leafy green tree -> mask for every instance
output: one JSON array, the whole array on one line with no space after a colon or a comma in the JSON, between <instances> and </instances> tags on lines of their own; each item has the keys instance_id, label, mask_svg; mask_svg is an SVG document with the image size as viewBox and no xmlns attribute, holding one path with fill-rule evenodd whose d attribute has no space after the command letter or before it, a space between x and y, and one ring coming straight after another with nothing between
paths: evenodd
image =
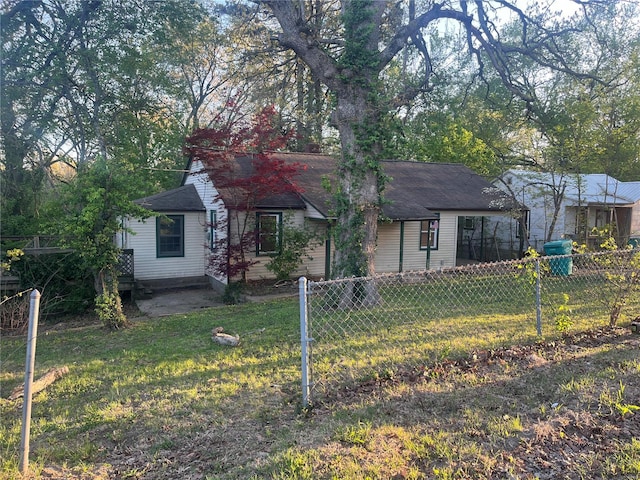
<instances>
[{"instance_id":1,"label":"leafy green tree","mask_svg":"<svg viewBox=\"0 0 640 480\"><path fill-rule=\"evenodd\" d=\"M169 84L167 101L179 118L182 129L187 135L199 128L221 127L236 122L243 113L242 108L246 100L241 75L234 61L234 55L237 50L232 48L231 42L216 16L196 7L190 18L170 24L166 28L156 32L159 43L166 45L160 55Z\"/></svg>"},{"instance_id":2,"label":"leafy green tree","mask_svg":"<svg viewBox=\"0 0 640 480\"><path fill-rule=\"evenodd\" d=\"M198 4L172 0L161 2L70 0L45 0L34 2L11 0L4 3L1 11L2 35L2 67L0 71L0 123L3 152L0 171L0 203L3 235L38 233L37 220L41 206L60 173L71 174L81 164L115 155L122 160L127 159L149 173L135 194L153 193L176 185L182 176L174 170L183 168L182 143L188 127L181 116L186 102L185 84L178 85L172 80L190 60L187 56L175 57L183 61L168 62L166 53L176 45L206 19L206 13Z\"/></svg>"},{"instance_id":3,"label":"leafy green tree","mask_svg":"<svg viewBox=\"0 0 640 480\"><path fill-rule=\"evenodd\" d=\"M328 126L327 117L331 103L326 94L326 88L302 60L296 57L295 53L281 46L274 37L270 25L271 21L248 6L239 2L216 8L218 12L229 16L231 26L227 30L228 39L235 48L233 54L229 56L230 62L233 66L234 88L243 92L243 107L248 111L258 111L268 105L274 105L277 109L282 130L294 130L297 134L287 146L289 151L304 151L314 144L322 144L324 149L334 143L333 132ZM317 14L310 20L318 26L324 19L322 12L324 0L313 0L312 5Z\"/></svg>"},{"instance_id":4,"label":"leafy green tree","mask_svg":"<svg viewBox=\"0 0 640 480\"><path fill-rule=\"evenodd\" d=\"M458 163L464 164L479 174L489 177L500 173L500 164L495 152L481 139L461 124L441 115L433 115L429 117L421 115L408 123L403 130L403 139L397 144L396 151L399 157L427 162Z\"/></svg>"},{"instance_id":5,"label":"leafy green tree","mask_svg":"<svg viewBox=\"0 0 640 480\"><path fill-rule=\"evenodd\" d=\"M62 237L62 246L73 249L79 256L83 264L83 268L88 268L93 274L96 297L96 310L105 325L113 329L123 328L129 324L123 311L118 288L118 274L117 269L120 250L115 243L116 235L123 230L122 221L124 217L143 219L149 216L150 212L128 200L130 192L134 191L141 175L129 163L99 158L95 162L80 165L77 176L59 192L59 197L49 206L52 213L62 213L49 216L55 221L48 225L48 232Z\"/></svg>"}]
</instances>

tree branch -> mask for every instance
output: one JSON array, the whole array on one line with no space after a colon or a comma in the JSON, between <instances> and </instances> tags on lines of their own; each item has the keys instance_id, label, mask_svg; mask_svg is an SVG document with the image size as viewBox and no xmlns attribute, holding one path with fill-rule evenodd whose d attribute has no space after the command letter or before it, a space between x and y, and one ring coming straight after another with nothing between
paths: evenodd
<instances>
[{"instance_id":1,"label":"tree branch","mask_svg":"<svg viewBox=\"0 0 640 480\"><path fill-rule=\"evenodd\" d=\"M303 12L297 9L293 1L269 0L260 1L269 7L281 25L282 31L278 36L278 40L282 46L292 49L327 86L334 89L337 85L338 68L334 59L329 56L320 46L320 42L313 36L313 30L309 28L308 22L303 17Z\"/></svg>"}]
</instances>

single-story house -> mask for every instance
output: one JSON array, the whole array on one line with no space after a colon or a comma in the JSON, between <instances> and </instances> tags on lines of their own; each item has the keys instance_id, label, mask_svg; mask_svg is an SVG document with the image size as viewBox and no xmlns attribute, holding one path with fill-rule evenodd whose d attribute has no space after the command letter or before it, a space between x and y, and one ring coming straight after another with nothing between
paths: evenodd
<instances>
[{"instance_id":1,"label":"single-story house","mask_svg":"<svg viewBox=\"0 0 640 480\"><path fill-rule=\"evenodd\" d=\"M622 182L606 174L562 174L516 169L511 169L504 173L494 184L509 192L520 202L527 205L528 209L526 221L529 244L541 253L547 240L569 239L594 247L597 241L594 230L610 226L619 245L625 245L631 238L640 236L640 182ZM498 219L497 235L504 242L517 244L520 233L520 229L515 220Z\"/></svg>"},{"instance_id":2,"label":"single-story house","mask_svg":"<svg viewBox=\"0 0 640 480\"><path fill-rule=\"evenodd\" d=\"M403 161L384 161L383 172L390 178L384 193L385 199L379 224L375 268L377 272L393 272L450 267L469 261L468 237L481 238L484 233L484 219L489 216L510 215L513 209L510 197L494 188L489 182L465 166L456 164ZM126 226L136 234L124 233L120 239L120 246L134 251L134 268L137 281L164 280L175 283L181 279L209 277L213 284L225 284L232 280L215 274L210 267L212 256L222 254L216 247L220 239L234 239L228 230L229 220L234 213L228 207L232 193L218 188L199 160L189 161L182 187L135 201L162 215L142 221L127 219ZM326 187L327 183L335 183L336 160L330 156L314 153L272 153L272 157L284 162L301 166L294 180L299 188L298 192L277 195L259 202L255 207L254 222L257 238L263 239L278 234L285 219L296 225L310 225L325 238L323 244L315 246L296 274L317 278L330 278L335 245L329 233L335 219L332 213L332 196ZM259 240L251 258L258 262L248 272L248 279L273 278L273 274L264 267L274 253L274 242ZM251 171L252 155L236 156L236 174L241 175Z\"/></svg>"}]
</instances>

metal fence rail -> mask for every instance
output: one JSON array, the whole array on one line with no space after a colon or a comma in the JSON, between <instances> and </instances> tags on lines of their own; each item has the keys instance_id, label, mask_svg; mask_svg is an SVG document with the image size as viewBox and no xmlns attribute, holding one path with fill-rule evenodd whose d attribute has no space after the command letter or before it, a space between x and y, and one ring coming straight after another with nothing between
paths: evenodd
<instances>
[{"instance_id":1,"label":"metal fence rail","mask_svg":"<svg viewBox=\"0 0 640 480\"><path fill-rule=\"evenodd\" d=\"M401 371L418 371L445 359L461 358L477 351L558 338L564 334L604 326L614 322L623 323L640 314L639 284L640 280L640 251L636 250L531 258L515 261L487 263L441 270L416 271L367 277L315 282L300 279L300 301L303 383L303 401L305 405L320 399L332 389L380 377L390 377Z\"/></svg>"}]
</instances>

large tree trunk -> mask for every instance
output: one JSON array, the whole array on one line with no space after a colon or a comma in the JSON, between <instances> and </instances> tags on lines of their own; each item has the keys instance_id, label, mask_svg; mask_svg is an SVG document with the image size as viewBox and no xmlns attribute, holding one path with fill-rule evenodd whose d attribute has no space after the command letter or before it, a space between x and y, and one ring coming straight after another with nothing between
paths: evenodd
<instances>
[{"instance_id":1,"label":"large tree trunk","mask_svg":"<svg viewBox=\"0 0 640 480\"><path fill-rule=\"evenodd\" d=\"M366 114L369 109L364 98L365 93L354 89L348 89L354 93L339 95L335 119L341 138L341 157L338 168L339 193L336 264L336 275L342 277L372 275L375 271L375 252L377 233L377 223L380 201L377 168L370 168L379 164L376 151L364 151L360 136L367 130L365 126L370 120Z\"/></svg>"},{"instance_id":2,"label":"large tree trunk","mask_svg":"<svg viewBox=\"0 0 640 480\"><path fill-rule=\"evenodd\" d=\"M375 257L378 222L384 180L380 167L380 148L376 140L377 128L377 115L367 100L370 93L359 87L348 86L337 92L337 108L334 115L334 120L340 133L341 145L341 157L338 167L339 190L337 196L336 260L334 277L371 276L375 274ZM378 302L379 298L374 281L367 281L362 284L354 285L346 291L341 304L349 303L372 305Z\"/></svg>"}]
</instances>

